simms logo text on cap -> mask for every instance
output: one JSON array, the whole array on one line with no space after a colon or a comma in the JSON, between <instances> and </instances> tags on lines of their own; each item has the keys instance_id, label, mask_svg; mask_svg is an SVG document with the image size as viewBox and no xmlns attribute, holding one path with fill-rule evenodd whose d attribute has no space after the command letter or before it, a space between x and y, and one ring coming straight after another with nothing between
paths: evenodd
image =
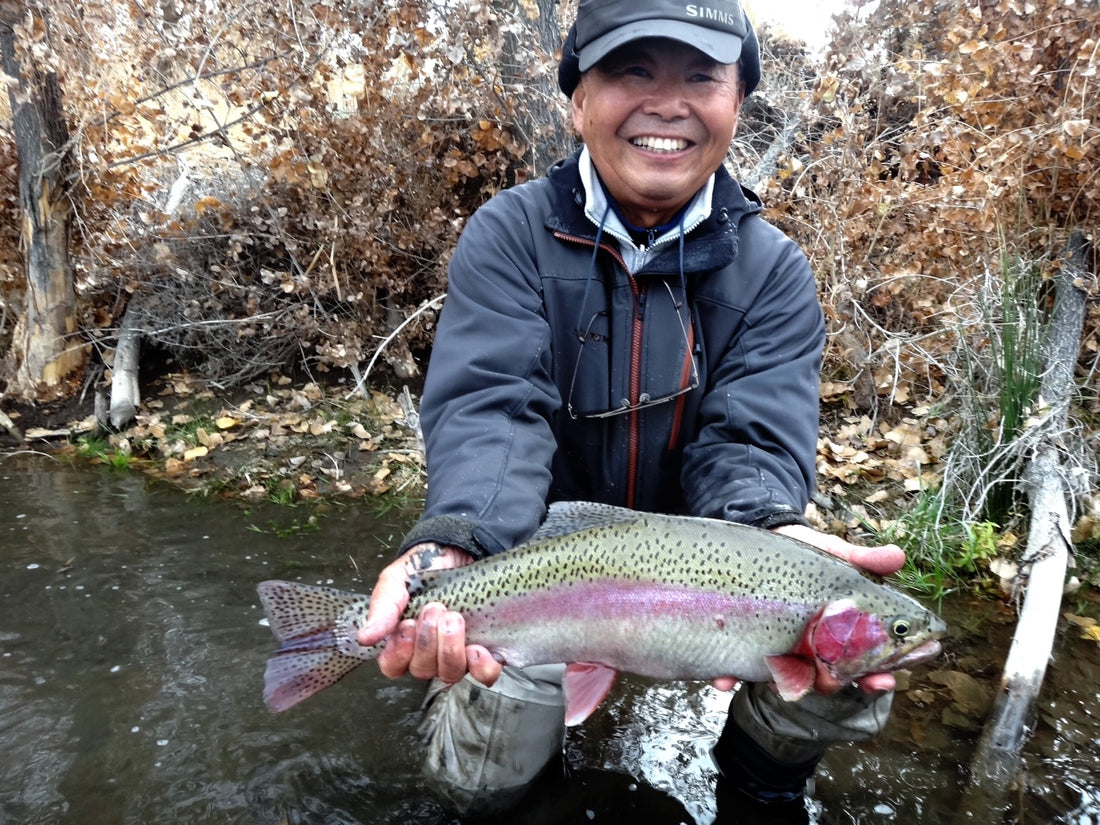
<instances>
[{"instance_id":1,"label":"simms logo text on cap","mask_svg":"<svg viewBox=\"0 0 1100 825\"><path fill-rule=\"evenodd\" d=\"M739 6L734 12L728 11L707 6L702 6L694 4L687 4L685 7L686 15L690 17L716 21L726 25L739 26L741 22L741 15Z\"/></svg>"}]
</instances>

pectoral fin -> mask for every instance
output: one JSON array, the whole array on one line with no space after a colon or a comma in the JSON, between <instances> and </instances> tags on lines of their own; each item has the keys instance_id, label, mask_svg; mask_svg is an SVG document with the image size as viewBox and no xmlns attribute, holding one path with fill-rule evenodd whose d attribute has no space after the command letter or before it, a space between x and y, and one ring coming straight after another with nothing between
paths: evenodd
<instances>
[{"instance_id":1,"label":"pectoral fin","mask_svg":"<svg viewBox=\"0 0 1100 825\"><path fill-rule=\"evenodd\" d=\"M580 724L591 714L607 695L617 675L617 671L604 665L595 663L571 663L567 665L563 681L563 688L565 703L565 725L570 726Z\"/></svg>"},{"instance_id":2,"label":"pectoral fin","mask_svg":"<svg viewBox=\"0 0 1100 825\"><path fill-rule=\"evenodd\" d=\"M787 654L765 656L766 664L772 675L780 696L787 701L796 701L806 695L813 687L816 674L816 669L813 663L803 657Z\"/></svg>"}]
</instances>

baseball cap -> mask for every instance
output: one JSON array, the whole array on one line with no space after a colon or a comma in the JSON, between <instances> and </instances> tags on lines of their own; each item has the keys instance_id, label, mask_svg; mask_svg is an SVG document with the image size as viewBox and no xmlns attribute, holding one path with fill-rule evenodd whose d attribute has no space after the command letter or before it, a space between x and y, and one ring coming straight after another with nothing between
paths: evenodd
<instances>
[{"instance_id":1,"label":"baseball cap","mask_svg":"<svg viewBox=\"0 0 1100 825\"><path fill-rule=\"evenodd\" d=\"M559 86L570 97L582 74L620 46L642 38L667 38L677 40L700 50L717 62L727 65L741 60L741 74L747 96L760 80L759 47L752 25L738 0L711 0L707 3L686 3L681 0L580 0L576 20L567 37L559 70Z\"/></svg>"}]
</instances>

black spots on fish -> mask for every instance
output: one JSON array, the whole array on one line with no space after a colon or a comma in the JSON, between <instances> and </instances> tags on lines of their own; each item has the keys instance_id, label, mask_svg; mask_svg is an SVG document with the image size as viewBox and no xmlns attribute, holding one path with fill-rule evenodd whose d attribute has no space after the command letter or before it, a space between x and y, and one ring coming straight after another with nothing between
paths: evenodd
<instances>
[{"instance_id":1,"label":"black spots on fish","mask_svg":"<svg viewBox=\"0 0 1100 825\"><path fill-rule=\"evenodd\" d=\"M273 711L282 711L332 685L361 663L362 659L333 650L300 651L291 649L282 649L268 660L265 672L264 700Z\"/></svg>"},{"instance_id":2,"label":"black spots on fish","mask_svg":"<svg viewBox=\"0 0 1100 825\"><path fill-rule=\"evenodd\" d=\"M698 535L694 543L701 546L708 546L713 548L718 546L719 542L715 541L709 530L703 528Z\"/></svg>"},{"instance_id":3,"label":"black spots on fish","mask_svg":"<svg viewBox=\"0 0 1100 825\"><path fill-rule=\"evenodd\" d=\"M721 631L725 629L726 625L726 621L724 616L719 614L714 616L714 621L717 628Z\"/></svg>"},{"instance_id":4,"label":"black spots on fish","mask_svg":"<svg viewBox=\"0 0 1100 825\"><path fill-rule=\"evenodd\" d=\"M366 597L326 587L313 586L284 581L264 581L257 586L257 592L273 633L281 641L311 636L334 626L347 611L363 611L370 602Z\"/></svg>"}]
</instances>

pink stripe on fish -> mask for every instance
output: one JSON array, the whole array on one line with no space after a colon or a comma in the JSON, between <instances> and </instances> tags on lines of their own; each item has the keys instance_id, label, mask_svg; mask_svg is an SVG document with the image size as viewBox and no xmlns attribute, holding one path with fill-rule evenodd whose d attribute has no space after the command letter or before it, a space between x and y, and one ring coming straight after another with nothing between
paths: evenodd
<instances>
[{"instance_id":1,"label":"pink stripe on fish","mask_svg":"<svg viewBox=\"0 0 1100 825\"><path fill-rule=\"evenodd\" d=\"M569 618L583 616L587 619L638 619L640 604L645 607L644 616L656 618L663 616L682 618L691 614L717 617L731 614L760 616L777 615L807 617L812 614L814 607L761 597L745 597L681 586L647 582L628 582L610 579L565 583L522 594L522 598L505 598L487 605L496 620L508 623L528 623L533 616Z\"/></svg>"}]
</instances>

